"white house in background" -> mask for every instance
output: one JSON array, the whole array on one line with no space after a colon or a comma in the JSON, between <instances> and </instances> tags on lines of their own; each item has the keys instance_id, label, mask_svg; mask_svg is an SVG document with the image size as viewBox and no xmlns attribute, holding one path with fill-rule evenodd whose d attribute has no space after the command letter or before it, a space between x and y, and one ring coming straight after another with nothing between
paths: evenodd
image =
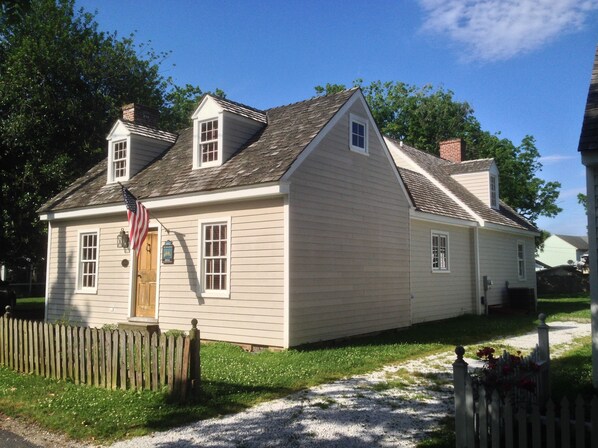
<instances>
[{"instance_id":1,"label":"white house in background","mask_svg":"<svg viewBox=\"0 0 598 448\"><path fill-rule=\"evenodd\" d=\"M533 227L499 201L498 171L494 161L448 162L382 138L359 88L264 111L206 94L193 115L193 126L176 134L160 131L156 114L140 106L129 107L108 134L108 157L39 209L41 218L48 221L48 262L46 320L64 319L96 327L108 323L188 329L191 318L198 318L202 338L252 345L284 347L404 327L414 323L485 311L480 297L493 304L504 302L507 286L535 287ZM117 247L117 235L128 226L119 181L135 194L151 212L150 232L138 256ZM165 256L174 246L174 257Z\"/></svg>"},{"instance_id":2,"label":"white house in background","mask_svg":"<svg viewBox=\"0 0 598 448\"><path fill-rule=\"evenodd\" d=\"M598 48L597 46L588 95L586 107L580 138L578 150L580 151L582 162L586 167L587 205L590 272L590 285L592 308L592 338L593 386L598 389L598 246L597 241L598 227L598 141Z\"/></svg>"},{"instance_id":3,"label":"white house in background","mask_svg":"<svg viewBox=\"0 0 598 448\"><path fill-rule=\"evenodd\" d=\"M588 252L588 240L587 236L573 236L569 235L553 234L545 240L543 250L538 253L537 260L546 265L553 267L561 265L574 265L581 260L581 257Z\"/></svg>"}]
</instances>

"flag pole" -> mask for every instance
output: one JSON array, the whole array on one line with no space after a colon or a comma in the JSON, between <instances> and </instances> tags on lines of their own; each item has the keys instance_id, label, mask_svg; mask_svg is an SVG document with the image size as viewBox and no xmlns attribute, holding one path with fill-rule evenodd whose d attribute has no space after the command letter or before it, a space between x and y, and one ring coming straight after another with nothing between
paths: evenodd
<instances>
[{"instance_id":1,"label":"flag pole","mask_svg":"<svg viewBox=\"0 0 598 448\"><path fill-rule=\"evenodd\" d=\"M148 208L146 207L147 212L149 217L157 221L161 226L161 227L165 229L168 234L170 234L170 230L156 217L153 215L152 214ZM117 182L121 187L123 189L127 189L128 191L128 188L123 185L119 182L117 180ZM138 201L139 199L137 196L133 195Z\"/></svg>"}]
</instances>

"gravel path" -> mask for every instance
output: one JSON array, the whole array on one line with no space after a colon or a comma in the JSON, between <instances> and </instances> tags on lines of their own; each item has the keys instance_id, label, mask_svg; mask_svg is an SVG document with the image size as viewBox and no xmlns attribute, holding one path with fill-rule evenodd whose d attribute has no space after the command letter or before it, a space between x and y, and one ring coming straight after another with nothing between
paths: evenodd
<instances>
[{"instance_id":1,"label":"gravel path","mask_svg":"<svg viewBox=\"0 0 598 448\"><path fill-rule=\"evenodd\" d=\"M453 409L452 388L452 363L456 356L450 352L383 368L373 373L353 377L322 385L283 398L258 405L238 414L200 421L186 426L114 444L112 448L137 448L148 447L165 448L208 447L212 448L295 447L413 447L438 426L440 419L451 414ZM590 323L554 322L550 324L551 357L558 357L575 338L591 335ZM528 353L537 343L537 331L523 336L495 340L486 344L503 344ZM479 344L465 352L471 356L478 347L485 344ZM480 362L468 359L469 363L476 367Z\"/></svg>"}]
</instances>

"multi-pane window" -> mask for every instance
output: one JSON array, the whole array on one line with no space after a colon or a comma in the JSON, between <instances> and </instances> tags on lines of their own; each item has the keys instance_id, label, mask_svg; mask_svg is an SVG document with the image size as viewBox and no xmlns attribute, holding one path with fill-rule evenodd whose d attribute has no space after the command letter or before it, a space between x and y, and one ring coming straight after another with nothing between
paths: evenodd
<instances>
[{"instance_id":1,"label":"multi-pane window","mask_svg":"<svg viewBox=\"0 0 598 448\"><path fill-rule=\"evenodd\" d=\"M80 234L79 267L79 278L78 285L80 290L95 290L97 285L98 248L98 232L86 232Z\"/></svg>"},{"instance_id":2,"label":"multi-pane window","mask_svg":"<svg viewBox=\"0 0 598 448\"><path fill-rule=\"evenodd\" d=\"M498 178L494 175L490 175L490 197L491 207L494 208L498 208L497 179Z\"/></svg>"},{"instance_id":3,"label":"multi-pane window","mask_svg":"<svg viewBox=\"0 0 598 448\"><path fill-rule=\"evenodd\" d=\"M526 275L525 256L525 247L523 242L518 242L517 245L517 260L518 276L520 280L524 280Z\"/></svg>"},{"instance_id":4,"label":"multi-pane window","mask_svg":"<svg viewBox=\"0 0 598 448\"><path fill-rule=\"evenodd\" d=\"M204 290L221 291L226 291L228 288L228 274L229 270L228 265L228 223L211 223L209 224L204 224L202 232L203 234L203 278Z\"/></svg>"},{"instance_id":5,"label":"multi-pane window","mask_svg":"<svg viewBox=\"0 0 598 448\"><path fill-rule=\"evenodd\" d=\"M120 178L126 176L126 170L127 148L127 141L123 140L114 143L113 148L113 166L114 178Z\"/></svg>"},{"instance_id":6,"label":"multi-pane window","mask_svg":"<svg viewBox=\"0 0 598 448\"><path fill-rule=\"evenodd\" d=\"M208 121L200 123L200 157L201 163L205 163L215 161L218 159L218 119Z\"/></svg>"},{"instance_id":7,"label":"multi-pane window","mask_svg":"<svg viewBox=\"0 0 598 448\"><path fill-rule=\"evenodd\" d=\"M367 125L365 121L355 116L351 115L349 132L350 146L351 150L363 153L367 153Z\"/></svg>"},{"instance_id":8,"label":"multi-pane window","mask_svg":"<svg viewBox=\"0 0 598 448\"><path fill-rule=\"evenodd\" d=\"M431 243L432 249L432 269L435 271L448 271L449 267L448 258L448 234L442 233L437 233L433 232L431 237L432 239Z\"/></svg>"}]
</instances>

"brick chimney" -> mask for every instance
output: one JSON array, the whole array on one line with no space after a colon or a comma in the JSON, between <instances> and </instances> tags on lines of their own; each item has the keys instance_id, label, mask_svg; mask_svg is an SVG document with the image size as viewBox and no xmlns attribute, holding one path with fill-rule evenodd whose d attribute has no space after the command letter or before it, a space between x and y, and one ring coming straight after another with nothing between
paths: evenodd
<instances>
[{"instance_id":1,"label":"brick chimney","mask_svg":"<svg viewBox=\"0 0 598 448\"><path fill-rule=\"evenodd\" d=\"M439 142L440 149L439 150L439 154L441 158L455 163L459 163L465 160L465 155L466 145L464 141L460 138L451 140Z\"/></svg>"},{"instance_id":2,"label":"brick chimney","mask_svg":"<svg viewBox=\"0 0 598 448\"><path fill-rule=\"evenodd\" d=\"M139 104L131 103L122 107L122 116L123 120L146 126L154 128L158 128L159 118L159 113L157 109Z\"/></svg>"}]
</instances>

